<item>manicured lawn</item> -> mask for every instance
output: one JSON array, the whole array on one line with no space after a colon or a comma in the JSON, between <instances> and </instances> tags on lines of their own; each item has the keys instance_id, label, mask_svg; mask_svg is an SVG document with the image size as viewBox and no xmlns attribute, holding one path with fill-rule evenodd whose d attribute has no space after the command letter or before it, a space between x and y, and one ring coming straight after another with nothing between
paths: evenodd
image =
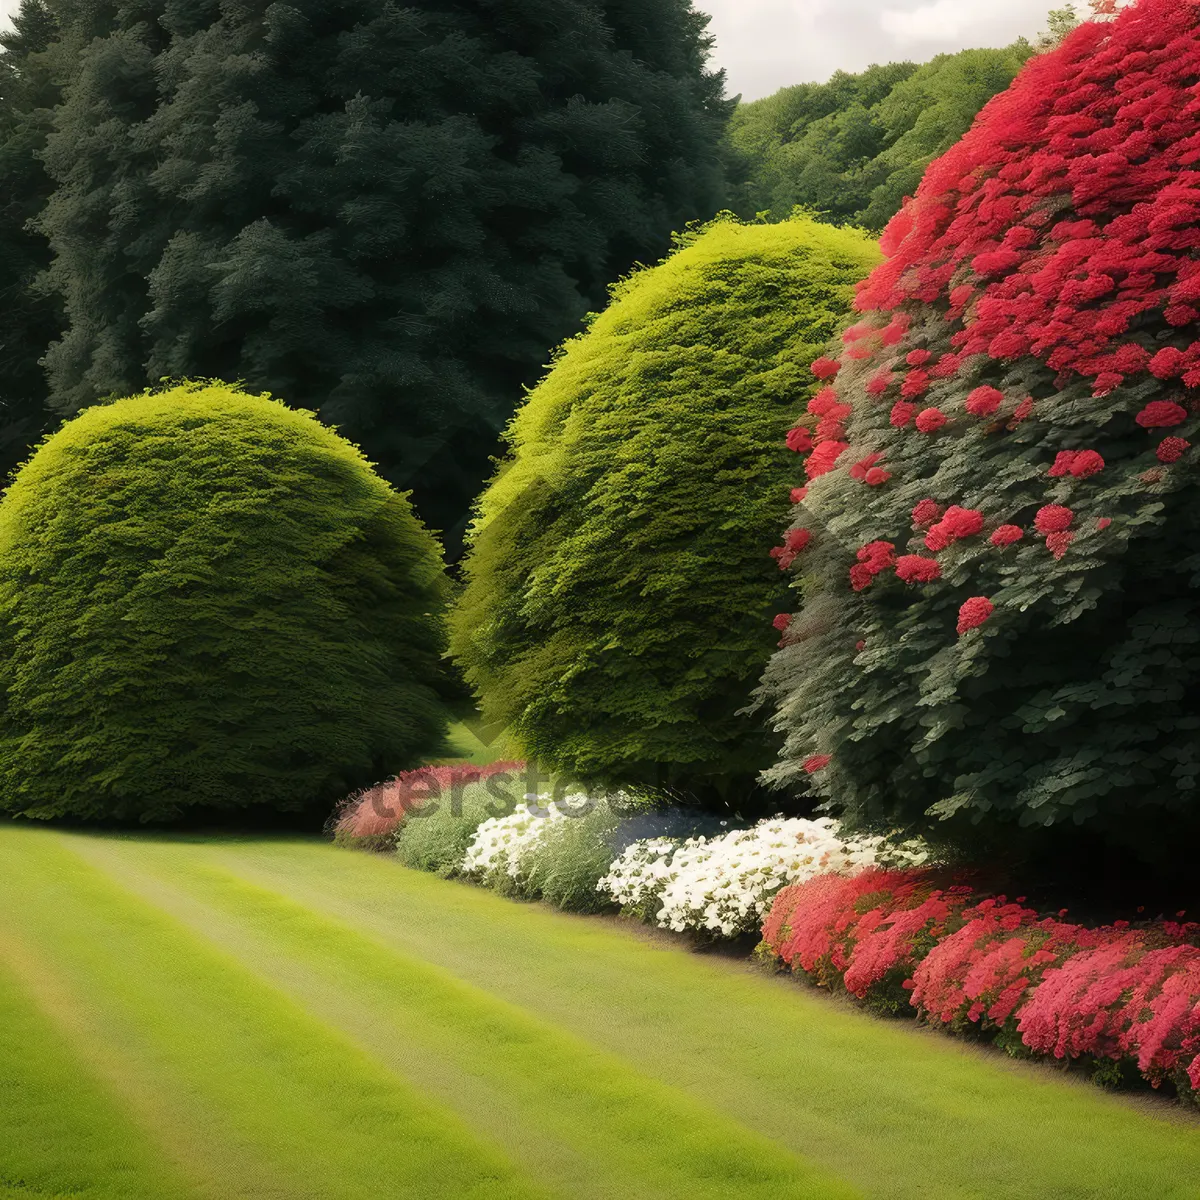
<instances>
[{"instance_id":1,"label":"manicured lawn","mask_svg":"<svg viewBox=\"0 0 1200 1200\"><path fill-rule=\"evenodd\" d=\"M847 1010L784 980L756 976L741 963L697 955L601 920L568 917L308 840L108 838L5 825L0 845L0 1197L271 1197L568 1197L595 1198L812 1197L949 1198L1192 1197L1200 1196L1200 1124L1146 1110L1054 1074L979 1055L956 1043Z\"/></svg>"}]
</instances>

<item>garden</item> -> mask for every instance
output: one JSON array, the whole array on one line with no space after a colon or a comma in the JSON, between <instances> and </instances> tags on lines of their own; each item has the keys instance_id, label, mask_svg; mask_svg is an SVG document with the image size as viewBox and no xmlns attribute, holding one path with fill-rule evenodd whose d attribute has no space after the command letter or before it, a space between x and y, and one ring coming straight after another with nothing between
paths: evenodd
<instances>
[{"instance_id":1,"label":"garden","mask_svg":"<svg viewBox=\"0 0 1200 1200\"><path fill-rule=\"evenodd\" d=\"M706 18L690 1L512 3L502 20L465 5L112 7L23 0L0 44L0 280L13 314L0 338L0 1007L0 1199L434 1197L1193 1198L1200 1193L1200 582L1200 9L1195 0L1101 0L1052 12L1038 41L875 66L751 101L728 97Z\"/></svg>"}]
</instances>

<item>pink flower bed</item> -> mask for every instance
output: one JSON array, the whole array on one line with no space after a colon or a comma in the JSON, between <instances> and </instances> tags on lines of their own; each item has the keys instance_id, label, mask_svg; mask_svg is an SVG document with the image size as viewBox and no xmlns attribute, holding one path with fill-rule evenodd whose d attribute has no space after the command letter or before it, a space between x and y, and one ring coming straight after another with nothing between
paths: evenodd
<instances>
[{"instance_id":1,"label":"pink flower bed","mask_svg":"<svg viewBox=\"0 0 1200 1200\"><path fill-rule=\"evenodd\" d=\"M526 764L516 761L505 761L482 766L463 764L424 767L399 774L391 779L348 797L336 810L332 831L337 842L380 848L387 846L407 813L432 798L450 794L453 790L498 774L523 771Z\"/></svg>"},{"instance_id":2,"label":"pink flower bed","mask_svg":"<svg viewBox=\"0 0 1200 1200\"><path fill-rule=\"evenodd\" d=\"M897 1012L906 1006L895 999L907 992L907 1007L929 1023L961 1032L974 1029L1034 1055L1132 1065L1154 1087L1170 1080L1182 1095L1200 1096L1200 924L1159 920L1134 926L1124 921L1095 929L1047 916L1002 896L981 898L966 886L939 886L936 872L868 869L855 876L823 875L781 891L763 925L763 950L822 986L840 986L856 997Z\"/></svg>"}]
</instances>

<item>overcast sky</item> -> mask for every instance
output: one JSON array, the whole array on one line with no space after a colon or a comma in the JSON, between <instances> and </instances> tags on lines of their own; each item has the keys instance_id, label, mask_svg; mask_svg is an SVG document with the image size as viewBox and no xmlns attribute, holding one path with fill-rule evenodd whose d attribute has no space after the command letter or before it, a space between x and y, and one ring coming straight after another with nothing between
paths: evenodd
<instances>
[{"instance_id":1,"label":"overcast sky","mask_svg":"<svg viewBox=\"0 0 1200 1200\"><path fill-rule=\"evenodd\" d=\"M1059 0L725 0L696 0L696 6L712 15L710 30L716 37L715 61L727 71L730 94L741 93L747 101L767 95L788 84L826 81L835 70L861 71L871 64L908 59L920 63L939 53L974 47L1001 47L1023 35L1032 40L1045 28L1048 10L1062 6ZM1075 7L1085 10L1082 0Z\"/></svg>"},{"instance_id":2,"label":"overcast sky","mask_svg":"<svg viewBox=\"0 0 1200 1200\"><path fill-rule=\"evenodd\" d=\"M860 71L872 63L909 59L920 63L939 53L971 47L1000 47L1023 35L1031 39L1045 27L1048 10L1061 6L1061 0L696 0L697 7L712 14L711 30L716 35L716 62L727 70L730 94L741 93L745 99L756 99L793 83L825 81L836 70ZM0 0L0 9L9 14L17 9L20 0Z\"/></svg>"}]
</instances>

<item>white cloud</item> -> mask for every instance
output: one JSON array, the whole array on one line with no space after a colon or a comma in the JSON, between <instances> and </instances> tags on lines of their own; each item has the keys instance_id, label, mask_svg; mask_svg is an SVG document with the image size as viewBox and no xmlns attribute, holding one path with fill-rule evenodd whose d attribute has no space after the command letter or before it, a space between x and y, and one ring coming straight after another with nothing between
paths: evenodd
<instances>
[{"instance_id":1,"label":"white cloud","mask_svg":"<svg viewBox=\"0 0 1200 1200\"><path fill-rule=\"evenodd\" d=\"M889 34L900 42L931 41L960 38L971 26L974 14L959 0L935 0L916 9L908 11L887 8L880 14L880 26L884 33Z\"/></svg>"}]
</instances>

